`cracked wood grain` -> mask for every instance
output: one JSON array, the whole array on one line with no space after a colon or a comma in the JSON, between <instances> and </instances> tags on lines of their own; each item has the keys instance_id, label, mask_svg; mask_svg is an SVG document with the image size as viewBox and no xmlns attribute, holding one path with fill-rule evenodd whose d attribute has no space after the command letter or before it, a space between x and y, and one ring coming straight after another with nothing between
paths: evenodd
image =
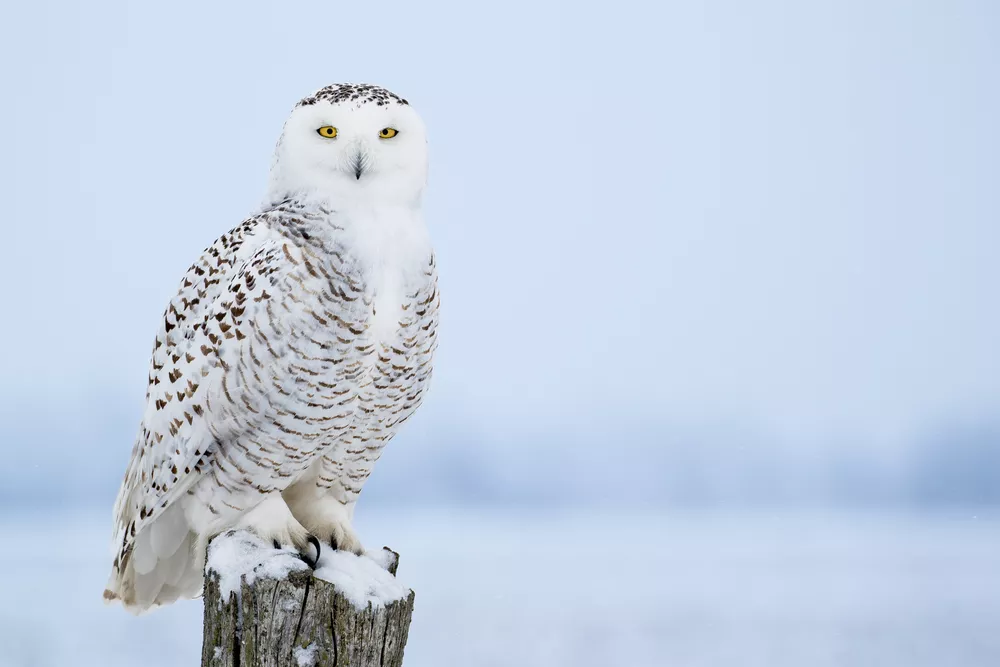
<instances>
[{"instance_id":1,"label":"cracked wood grain","mask_svg":"<svg viewBox=\"0 0 1000 667\"><path fill-rule=\"evenodd\" d=\"M292 571L285 579L258 578L252 585L242 582L240 594L233 593L228 600L222 600L218 573L206 572L204 595L204 626L202 667L400 667L413 610L414 594L411 590L408 597L382 607L355 608L331 583L313 578L311 570ZM392 551L388 570L395 575L399 555ZM311 646L311 663L295 649L309 650Z\"/></svg>"}]
</instances>

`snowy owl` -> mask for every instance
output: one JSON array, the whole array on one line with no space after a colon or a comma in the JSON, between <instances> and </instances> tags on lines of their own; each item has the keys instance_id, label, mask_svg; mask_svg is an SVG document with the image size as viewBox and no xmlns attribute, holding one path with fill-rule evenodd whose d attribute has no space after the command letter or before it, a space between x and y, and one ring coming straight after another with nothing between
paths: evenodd
<instances>
[{"instance_id":1,"label":"snowy owl","mask_svg":"<svg viewBox=\"0 0 1000 667\"><path fill-rule=\"evenodd\" d=\"M208 540L229 528L247 528L273 544L293 546L305 555L329 547L361 553L362 547L351 525L355 503L384 446L419 406L429 382L436 339L439 300L435 260L420 208L427 177L427 142L423 122L406 100L376 85L333 84L296 103L275 148L263 210L219 238L188 270L167 310L153 347L144 415L114 510L113 567L104 597L136 612L200 594Z\"/></svg>"}]
</instances>

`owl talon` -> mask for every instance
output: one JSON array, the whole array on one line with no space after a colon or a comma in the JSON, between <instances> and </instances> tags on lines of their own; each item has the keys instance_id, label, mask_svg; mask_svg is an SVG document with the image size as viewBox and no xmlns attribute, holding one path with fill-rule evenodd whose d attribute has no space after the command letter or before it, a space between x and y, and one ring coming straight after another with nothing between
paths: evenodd
<instances>
[{"instance_id":1,"label":"owl talon","mask_svg":"<svg viewBox=\"0 0 1000 667\"><path fill-rule=\"evenodd\" d=\"M310 534L307 538L308 543L314 547L316 551L316 555L314 559L304 553L300 552L299 555L300 559L308 565L313 570L317 569L321 552L321 543L316 537Z\"/></svg>"}]
</instances>

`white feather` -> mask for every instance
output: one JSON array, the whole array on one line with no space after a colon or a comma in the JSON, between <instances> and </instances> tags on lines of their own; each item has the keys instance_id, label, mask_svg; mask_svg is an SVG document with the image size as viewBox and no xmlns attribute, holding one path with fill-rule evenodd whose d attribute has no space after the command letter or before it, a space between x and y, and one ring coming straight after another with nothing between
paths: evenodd
<instances>
[{"instance_id":1,"label":"white feather","mask_svg":"<svg viewBox=\"0 0 1000 667\"><path fill-rule=\"evenodd\" d=\"M160 516L156 518L150 526L150 543L154 554L160 559L165 559L173 555L186 537L189 531L182 509L178 503L168 507Z\"/></svg>"},{"instance_id":2,"label":"white feather","mask_svg":"<svg viewBox=\"0 0 1000 667\"><path fill-rule=\"evenodd\" d=\"M150 540L151 531L147 528L140 531L136 538L130 562L133 569L137 575L146 575L156 567L157 559Z\"/></svg>"}]
</instances>

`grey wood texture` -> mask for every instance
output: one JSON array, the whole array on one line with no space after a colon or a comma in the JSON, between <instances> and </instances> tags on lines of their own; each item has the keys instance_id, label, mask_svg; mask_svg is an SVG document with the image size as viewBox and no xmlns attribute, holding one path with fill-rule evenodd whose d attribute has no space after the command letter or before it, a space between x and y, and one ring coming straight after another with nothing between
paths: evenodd
<instances>
[{"instance_id":1,"label":"grey wood texture","mask_svg":"<svg viewBox=\"0 0 1000 667\"><path fill-rule=\"evenodd\" d=\"M231 593L228 600L222 600L219 573L209 570L205 576L202 667L397 667L401 666L414 604L414 591L405 598L381 607L374 607L370 602L365 609L357 609L331 583L314 578L311 570L292 571L285 579L257 578L251 586L242 580L240 594ZM395 575L398 565L398 554L391 552L393 556L388 570Z\"/></svg>"}]
</instances>

